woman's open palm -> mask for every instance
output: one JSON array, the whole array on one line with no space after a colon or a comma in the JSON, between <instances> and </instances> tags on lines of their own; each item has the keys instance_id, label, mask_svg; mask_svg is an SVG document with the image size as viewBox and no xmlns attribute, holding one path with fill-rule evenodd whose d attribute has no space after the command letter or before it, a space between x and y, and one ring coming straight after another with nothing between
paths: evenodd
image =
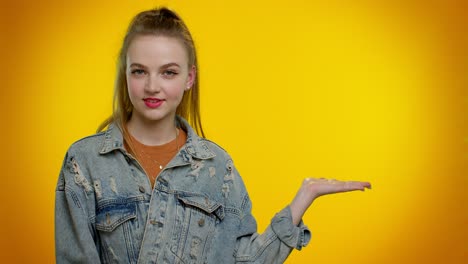
<instances>
[{"instance_id":1,"label":"woman's open palm","mask_svg":"<svg viewBox=\"0 0 468 264\"><path fill-rule=\"evenodd\" d=\"M359 190L363 191L367 188L371 189L371 185L369 182L351 181L343 181L332 179L318 178L320 179L312 178L306 178L303 183L301 188L305 188L307 192L314 196L314 198L324 195L329 194L344 192L354 191Z\"/></svg>"},{"instance_id":2,"label":"woman's open palm","mask_svg":"<svg viewBox=\"0 0 468 264\"><path fill-rule=\"evenodd\" d=\"M290 205L294 224L298 224L303 215L307 209L312 203L315 199L319 197L324 195L338 193L347 192L359 190L363 191L367 188L370 189L372 185L368 182L354 181L341 181L333 179L317 178L306 178L303 182L292 202Z\"/></svg>"}]
</instances>

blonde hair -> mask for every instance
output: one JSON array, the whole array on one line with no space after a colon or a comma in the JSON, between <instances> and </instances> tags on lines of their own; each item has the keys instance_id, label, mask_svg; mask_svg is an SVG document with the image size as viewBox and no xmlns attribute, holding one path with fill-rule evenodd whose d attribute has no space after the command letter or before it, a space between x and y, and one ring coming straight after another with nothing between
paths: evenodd
<instances>
[{"instance_id":1,"label":"blonde hair","mask_svg":"<svg viewBox=\"0 0 468 264\"><path fill-rule=\"evenodd\" d=\"M196 69L195 79L191 89L185 92L181 102L176 110L176 114L186 119L200 136L205 137L202 127L199 106L199 98L200 94L199 87L199 79L197 57L194 42L190 33L187 27L180 17L175 12L163 7L141 12L134 17L129 26L121 47L118 59L117 68L117 73L114 90L113 105L113 114L99 125L97 132L104 130L109 124L114 123L120 128L127 143L131 145L130 136L126 128L126 125L131 116L133 109L128 93L126 75L126 58L128 49L135 36L150 35L172 37L180 40L186 49L188 56L188 65L190 69L194 65ZM132 146L130 151L133 152Z\"/></svg>"}]
</instances>

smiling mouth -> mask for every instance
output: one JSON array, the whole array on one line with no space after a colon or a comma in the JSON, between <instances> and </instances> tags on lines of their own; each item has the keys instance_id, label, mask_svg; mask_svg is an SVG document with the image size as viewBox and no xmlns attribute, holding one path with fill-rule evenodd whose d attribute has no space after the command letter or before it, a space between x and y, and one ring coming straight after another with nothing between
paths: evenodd
<instances>
[{"instance_id":1,"label":"smiling mouth","mask_svg":"<svg viewBox=\"0 0 468 264\"><path fill-rule=\"evenodd\" d=\"M147 99L142 99L146 102L152 103L156 103L162 101L163 101L163 100L155 98L145 98Z\"/></svg>"},{"instance_id":2,"label":"smiling mouth","mask_svg":"<svg viewBox=\"0 0 468 264\"><path fill-rule=\"evenodd\" d=\"M146 106L153 109L158 107L161 106L164 101L164 100L156 98L146 98L142 100L144 101Z\"/></svg>"}]
</instances>

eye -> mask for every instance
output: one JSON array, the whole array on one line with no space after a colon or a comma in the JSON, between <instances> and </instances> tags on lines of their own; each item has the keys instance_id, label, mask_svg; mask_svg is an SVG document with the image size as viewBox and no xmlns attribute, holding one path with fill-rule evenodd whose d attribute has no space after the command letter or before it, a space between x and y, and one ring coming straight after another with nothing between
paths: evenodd
<instances>
[{"instance_id":1,"label":"eye","mask_svg":"<svg viewBox=\"0 0 468 264\"><path fill-rule=\"evenodd\" d=\"M178 74L176 71L172 70L165 70L163 73L164 76L167 77L172 77Z\"/></svg>"},{"instance_id":2,"label":"eye","mask_svg":"<svg viewBox=\"0 0 468 264\"><path fill-rule=\"evenodd\" d=\"M142 75L146 72L144 70L140 69L135 69L131 71L131 74L136 75Z\"/></svg>"}]
</instances>

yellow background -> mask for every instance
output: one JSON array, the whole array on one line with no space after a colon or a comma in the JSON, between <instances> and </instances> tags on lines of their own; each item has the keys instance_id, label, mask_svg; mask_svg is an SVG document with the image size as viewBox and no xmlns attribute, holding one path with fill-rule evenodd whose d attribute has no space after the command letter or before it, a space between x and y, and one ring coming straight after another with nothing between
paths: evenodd
<instances>
[{"instance_id":1,"label":"yellow background","mask_svg":"<svg viewBox=\"0 0 468 264\"><path fill-rule=\"evenodd\" d=\"M130 20L137 12L164 3L181 14L192 31L199 53L202 93L202 116L207 136L229 151L248 186L260 230L264 230L272 216L292 199L303 178L308 176L370 181L374 185L371 191L341 194L319 198L303 218L314 234L311 243L300 252L294 251L286 263L466 263L468 256L468 224L467 195L468 179L467 5L461 1L309 1L302 0L276 1L134 1L60 1L46 0L42 1L1 1L1 97L2 119L0 261L4 263L54 263L54 190L62 160L69 145L77 139L93 133L99 123L110 114L116 56L125 30Z\"/></svg>"}]
</instances>

